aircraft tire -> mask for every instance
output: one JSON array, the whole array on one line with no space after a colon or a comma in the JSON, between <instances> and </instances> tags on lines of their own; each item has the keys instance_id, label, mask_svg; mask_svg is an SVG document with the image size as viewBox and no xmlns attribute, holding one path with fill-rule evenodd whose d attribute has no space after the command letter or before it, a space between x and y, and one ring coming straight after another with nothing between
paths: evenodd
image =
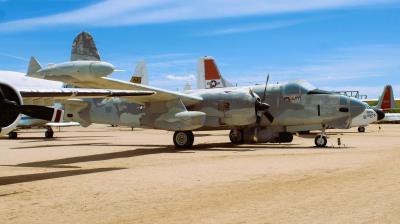
<instances>
[{"instance_id":1,"label":"aircraft tire","mask_svg":"<svg viewBox=\"0 0 400 224\"><path fill-rule=\"evenodd\" d=\"M52 131L46 131L45 134L45 138L53 138L54 134L54 132Z\"/></svg>"},{"instance_id":2,"label":"aircraft tire","mask_svg":"<svg viewBox=\"0 0 400 224\"><path fill-rule=\"evenodd\" d=\"M293 141L293 134L288 132L281 132L280 134L279 132L279 137L277 139L278 142L281 143L289 143Z\"/></svg>"},{"instance_id":3,"label":"aircraft tire","mask_svg":"<svg viewBox=\"0 0 400 224\"><path fill-rule=\"evenodd\" d=\"M315 142L314 140L316 147L320 147L322 148L326 146L327 144L327 140L326 136L317 135L315 138Z\"/></svg>"},{"instance_id":4,"label":"aircraft tire","mask_svg":"<svg viewBox=\"0 0 400 224\"><path fill-rule=\"evenodd\" d=\"M241 130L237 130L237 135L234 135L235 130L231 130L229 134L229 138L231 142L231 143L236 144L242 144L244 142L244 138L243 131Z\"/></svg>"},{"instance_id":5,"label":"aircraft tire","mask_svg":"<svg viewBox=\"0 0 400 224\"><path fill-rule=\"evenodd\" d=\"M365 132L365 127L358 127L358 132L363 133Z\"/></svg>"},{"instance_id":6,"label":"aircraft tire","mask_svg":"<svg viewBox=\"0 0 400 224\"><path fill-rule=\"evenodd\" d=\"M184 149L185 148L190 148L193 146L194 140L194 136L192 131L176 131L173 136L173 141L176 148Z\"/></svg>"},{"instance_id":7,"label":"aircraft tire","mask_svg":"<svg viewBox=\"0 0 400 224\"><path fill-rule=\"evenodd\" d=\"M18 133L13 131L14 132L10 132L8 135L9 139L17 139L18 137Z\"/></svg>"}]
</instances>

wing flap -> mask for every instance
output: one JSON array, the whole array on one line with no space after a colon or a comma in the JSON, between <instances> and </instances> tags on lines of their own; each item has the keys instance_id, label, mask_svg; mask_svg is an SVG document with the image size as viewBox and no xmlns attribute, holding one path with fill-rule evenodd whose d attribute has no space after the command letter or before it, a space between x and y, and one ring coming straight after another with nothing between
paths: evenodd
<instances>
[{"instance_id":1,"label":"wing flap","mask_svg":"<svg viewBox=\"0 0 400 224\"><path fill-rule=\"evenodd\" d=\"M119 97L129 97L148 96L156 93L153 91L148 91L126 90L121 90L99 89L89 89L67 88L63 88L61 89L20 89L19 92L23 98L51 98L58 99L81 98L96 98Z\"/></svg>"},{"instance_id":2,"label":"wing flap","mask_svg":"<svg viewBox=\"0 0 400 224\"><path fill-rule=\"evenodd\" d=\"M201 97L197 96L190 95L183 93L176 92L148 86L119 80L106 77L102 77L89 82L71 83L77 86L83 87L94 88L102 88L121 89L125 90L148 91L157 93L153 95L140 96L130 99L131 101L136 103L143 104L153 102L168 101L172 100L181 99L185 106L188 106L199 103L203 100Z\"/></svg>"}]
</instances>

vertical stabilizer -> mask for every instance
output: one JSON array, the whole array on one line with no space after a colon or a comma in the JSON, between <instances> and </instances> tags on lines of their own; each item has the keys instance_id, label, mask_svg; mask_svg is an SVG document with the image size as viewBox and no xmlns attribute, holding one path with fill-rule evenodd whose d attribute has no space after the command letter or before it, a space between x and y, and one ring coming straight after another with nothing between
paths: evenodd
<instances>
[{"instance_id":1,"label":"vertical stabilizer","mask_svg":"<svg viewBox=\"0 0 400 224\"><path fill-rule=\"evenodd\" d=\"M393 90L391 85L386 85L384 88L383 92L379 99L378 103L376 107L385 111L389 111L393 108L395 108L395 103L394 99Z\"/></svg>"},{"instance_id":2,"label":"vertical stabilizer","mask_svg":"<svg viewBox=\"0 0 400 224\"><path fill-rule=\"evenodd\" d=\"M101 60L97 49L93 38L89 33L85 32L81 32L74 40L72 46L71 58L69 59L72 61L99 61Z\"/></svg>"},{"instance_id":3,"label":"vertical stabilizer","mask_svg":"<svg viewBox=\"0 0 400 224\"><path fill-rule=\"evenodd\" d=\"M35 59L37 58L31 57L28 67L27 74L27 76L34 77L35 77L35 73L41 69L42 69L42 67L38 61Z\"/></svg>"},{"instance_id":4,"label":"vertical stabilizer","mask_svg":"<svg viewBox=\"0 0 400 224\"><path fill-rule=\"evenodd\" d=\"M201 89L220 88L233 86L233 85L224 79L221 75L214 58L206 56L199 59L198 68L198 88Z\"/></svg>"},{"instance_id":5,"label":"vertical stabilizer","mask_svg":"<svg viewBox=\"0 0 400 224\"><path fill-rule=\"evenodd\" d=\"M146 62L143 60L140 60L136 66L134 73L131 78L130 82L140 84L148 85L148 75Z\"/></svg>"}]
</instances>

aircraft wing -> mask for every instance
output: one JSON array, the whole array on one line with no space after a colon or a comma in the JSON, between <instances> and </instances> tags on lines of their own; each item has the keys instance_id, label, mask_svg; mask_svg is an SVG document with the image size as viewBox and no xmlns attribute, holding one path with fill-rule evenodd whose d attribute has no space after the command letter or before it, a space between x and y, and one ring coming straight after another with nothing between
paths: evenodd
<instances>
[{"instance_id":1,"label":"aircraft wing","mask_svg":"<svg viewBox=\"0 0 400 224\"><path fill-rule=\"evenodd\" d=\"M157 94L149 95L137 96L137 97L129 99L133 102L141 104L153 102L168 101L179 99L183 102L185 106L188 106L196 104L204 100L200 97L172 91L162 89L134 83L124 81L110 78L107 77L97 78L89 82L72 83L81 87L96 88L105 88L125 90L131 90L151 92L155 92Z\"/></svg>"},{"instance_id":2,"label":"aircraft wing","mask_svg":"<svg viewBox=\"0 0 400 224\"><path fill-rule=\"evenodd\" d=\"M68 127L75 126L79 126L81 125L77 122L59 122L61 123L54 122L53 122L46 123L46 126L57 127Z\"/></svg>"},{"instance_id":3,"label":"aircraft wing","mask_svg":"<svg viewBox=\"0 0 400 224\"><path fill-rule=\"evenodd\" d=\"M20 93L23 98L36 99L48 98L55 99L59 99L82 98L97 98L118 97L128 97L149 96L155 94L155 91L128 90L121 90L99 89L91 89L69 88L64 88L60 89L19 89Z\"/></svg>"}]
</instances>

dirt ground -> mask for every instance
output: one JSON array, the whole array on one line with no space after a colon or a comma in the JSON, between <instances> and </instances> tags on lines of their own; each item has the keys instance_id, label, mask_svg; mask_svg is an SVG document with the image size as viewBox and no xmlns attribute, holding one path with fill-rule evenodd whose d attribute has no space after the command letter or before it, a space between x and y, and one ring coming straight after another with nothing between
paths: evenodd
<instances>
[{"instance_id":1,"label":"dirt ground","mask_svg":"<svg viewBox=\"0 0 400 224\"><path fill-rule=\"evenodd\" d=\"M52 140L42 140L42 130L31 130L20 134L18 140L0 139L0 224L17 223L182 223L382 223L400 223L400 125L382 125L381 131L376 124L368 127L366 133L357 133L355 128L341 134L337 132L330 136L328 149L313 148L314 138L297 138L290 144L264 144L235 146L228 143L227 131L203 132L196 133L195 146L192 150L176 151L172 145L172 132L119 128L96 125L88 128L72 127L55 133L56 138ZM337 138L341 138L342 148L337 147Z\"/></svg>"}]
</instances>

